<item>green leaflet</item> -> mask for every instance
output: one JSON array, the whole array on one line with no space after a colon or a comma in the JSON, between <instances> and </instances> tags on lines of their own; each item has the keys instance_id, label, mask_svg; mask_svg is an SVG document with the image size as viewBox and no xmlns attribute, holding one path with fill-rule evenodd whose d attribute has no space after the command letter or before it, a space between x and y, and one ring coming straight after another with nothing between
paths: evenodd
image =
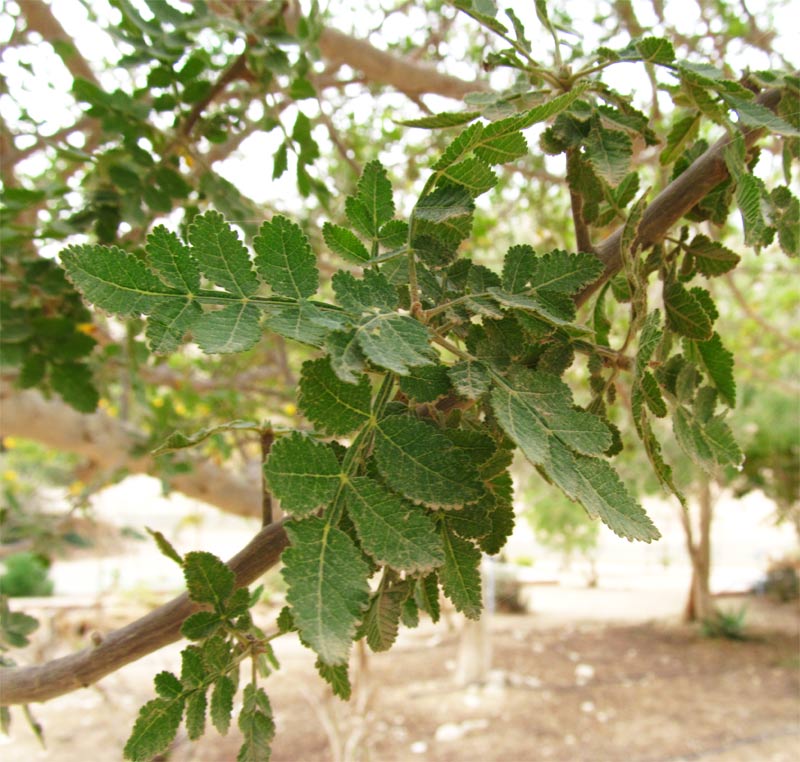
<instances>
[{"instance_id":1,"label":"green leaflet","mask_svg":"<svg viewBox=\"0 0 800 762\"><path fill-rule=\"evenodd\" d=\"M399 380L400 389L405 394L418 402L432 402L450 391L450 382L447 367L440 365L429 365L411 369L408 375L401 376Z\"/></svg>"},{"instance_id":2,"label":"green leaflet","mask_svg":"<svg viewBox=\"0 0 800 762\"><path fill-rule=\"evenodd\" d=\"M284 567L282 574L288 586L287 600L292 607L295 622L304 641L310 645L324 663L331 665L346 664L357 623L369 603L369 567L362 559L360 551L345 533L315 517L299 522L291 522L285 527L292 545L283 554Z\"/></svg>"},{"instance_id":3,"label":"green leaflet","mask_svg":"<svg viewBox=\"0 0 800 762\"><path fill-rule=\"evenodd\" d=\"M554 436L570 448L587 455L600 455L611 445L611 434L605 423L598 417L586 412L572 409L572 395L569 387L554 375L515 367L507 383L496 386L491 395L492 406L502 427L521 448L526 456L535 464L540 465L549 459L550 441Z\"/></svg>"},{"instance_id":4,"label":"green leaflet","mask_svg":"<svg viewBox=\"0 0 800 762\"><path fill-rule=\"evenodd\" d=\"M435 115L416 119L400 121L399 124L410 127L414 127L428 129L445 128L468 123L474 121L482 114L478 111L469 111L465 112L444 112Z\"/></svg>"},{"instance_id":5,"label":"green leaflet","mask_svg":"<svg viewBox=\"0 0 800 762\"><path fill-rule=\"evenodd\" d=\"M520 293L525 289L536 267L536 253L532 247L528 245L511 246L505 255L502 274L502 288L509 293Z\"/></svg>"},{"instance_id":6,"label":"green leaflet","mask_svg":"<svg viewBox=\"0 0 800 762\"><path fill-rule=\"evenodd\" d=\"M727 93L720 93L723 100L736 111L742 124L754 128L766 128L769 132L792 137L800 137L800 131L769 109L761 104Z\"/></svg>"},{"instance_id":7,"label":"green leaflet","mask_svg":"<svg viewBox=\"0 0 800 762\"><path fill-rule=\"evenodd\" d=\"M356 235L346 228L327 222L323 226L322 232L325 242L332 251L348 261L359 263L364 262L370 258L370 253Z\"/></svg>"},{"instance_id":8,"label":"green leaflet","mask_svg":"<svg viewBox=\"0 0 800 762\"><path fill-rule=\"evenodd\" d=\"M642 508L628 492L613 468L604 460L574 454L557 442L551 444L551 461L546 468L548 474L559 487L571 498L580 502L592 517L600 517L606 525L621 537L631 540L640 540L648 543L661 537L660 533Z\"/></svg>"},{"instance_id":9,"label":"green leaflet","mask_svg":"<svg viewBox=\"0 0 800 762\"><path fill-rule=\"evenodd\" d=\"M197 293L200 288L200 271L197 261L189 249L178 238L174 233L160 225L155 227L147 239L145 250L148 256L148 261L151 266L167 284L183 292L190 293Z\"/></svg>"},{"instance_id":10,"label":"green leaflet","mask_svg":"<svg viewBox=\"0 0 800 762\"><path fill-rule=\"evenodd\" d=\"M371 408L371 387L368 378L364 375L360 376L356 384L344 383L334 372L327 357L303 363L299 388L299 406L306 416L319 430L335 435L345 435L358 428L369 419Z\"/></svg>"},{"instance_id":11,"label":"green leaflet","mask_svg":"<svg viewBox=\"0 0 800 762\"><path fill-rule=\"evenodd\" d=\"M276 294L297 299L309 297L317 291L319 278L315 258L305 235L297 225L285 217L277 215L270 221L264 222L253 242L253 246L256 253L256 266L263 278L272 288Z\"/></svg>"},{"instance_id":12,"label":"green leaflet","mask_svg":"<svg viewBox=\"0 0 800 762\"><path fill-rule=\"evenodd\" d=\"M362 278L355 278L351 273L340 271L333 276L332 281L337 300L343 308L357 314L378 310L390 312L396 309L398 305L398 299L396 289L386 278L382 273L371 270L366 270Z\"/></svg>"},{"instance_id":13,"label":"green leaflet","mask_svg":"<svg viewBox=\"0 0 800 762\"><path fill-rule=\"evenodd\" d=\"M93 383L93 378L91 369L83 363L75 362L67 362L63 363L53 363L51 367L50 382L54 390L60 394L66 402L77 410L84 413L90 413L95 411L99 400L99 394Z\"/></svg>"},{"instance_id":14,"label":"green leaflet","mask_svg":"<svg viewBox=\"0 0 800 762\"><path fill-rule=\"evenodd\" d=\"M124 748L124 754L125 758L134 762L146 762L167 749L175 737L182 718L185 704L185 698L181 695L170 699L160 698L154 699L148 702L141 708L132 732Z\"/></svg>"},{"instance_id":15,"label":"green leaflet","mask_svg":"<svg viewBox=\"0 0 800 762\"><path fill-rule=\"evenodd\" d=\"M220 734L225 735L229 728L231 720L233 708L233 701L236 691L236 687L231 678L226 675L222 675L215 680L211 696L210 707L210 716L212 723Z\"/></svg>"},{"instance_id":16,"label":"green leaflet","mask_svg":"<svg viewBox=\"0 0 800 762\"><path fill-rule=\"evenodd\" d=\"M335 454L330 445L315 441L299 432L294 432L288 436L279 439L273 446L264 467L264 472L269 488L281 502L283 508L292 515L298 517L305 516L329 503L333 498L340 483L340 467Z\"/></svg>"},{"instance_id":17,"label":"green leaflet","mask_svg":"<svg viewBox=\"0 0 800 762\"><path fill-rule=\"evenodd\" d=\"M407 375L411 367L433 364L438 357L429 344L429 334L427 328L416 320L408 316L395 313L381 313L364 319L356 330L356 338L361 349L366 357L377 366L393 371L401 375Z\"/></svg>"},{"instance_id":18,"label":"green leaflet","mask_svg":"<svg viewBox=\"0 0 800 762\"><path fill-rule=\"evenodd\" d=\"M593 254L583 252L571 253L561 250L554 250L533 260L533 271L529 277L535 292L549 292L572 295L597 279L602 272L603 268L602 262Z\"/></svg>"},{"instance_id":19,"label":"green leaflet","mask_svg":"<svg viewBox=\"0 0 800 762\"><path fill-rule=\"evenodd\" d=\"M284 337L302 343L317 347L322 346L331 327L330 322L319 307L307 301L301 301L295 304L290 304L276 308L265 322L266 327Z\"/></svg>"},{"instance_id":20,"label":"green leaflet","mask_svg":"<svg viewBox=\"0 0 800 762\"><path fill-rule=\"evenodd\" d=\"M704 421L699 416L692 414L685 406L678 406L673 413L673 429L678 443L691 460L706 471L713 474L718 467L741 465L743 455L730 430L722 416L716 416Z\"/></svg>"},{"instance_id":21,"label":"green leaflet","mask_svg":"<svg viewBox=\"0 0 800 762\"><path fill-rule=\"evenodd\" d=\"M214 555L205 551L192 551L185 555L183 561L183 568L189 596L194 602L211 604L218 613L223 611L227 600L233 591L235 583L235 575L229 567Z\"/></svg>"},{"instance_id":22,"label":"green leaflet","mask_svg":"<svg viewBox=\"0 0 800 762\"><path fill-rule=\"evenodd\" d=\"M234 420L213 426L201 429L194 433L189 435L176 431L168 437L157 447L151 451L151 455L160 455L165 453L195 446L216 434L227 431L260 431L262 427L258 424L250 421Z\"/></svg>"},{"instance_id":23,"label":"green leaflet","mask_svg":"<svg viewBox=\"0 0 800 762\"><path fill-rule=\"evenodd\" d=\"M318 658L315 663L318 673L330 686L333 694L344 700L349 700L352 693L352 687L349 679L348 670L348 665L344 664L332 666L324 663Z\"/></svg>"},{"instance_id":24,"label":"green leaflet","mask_svg":"<svg viewBox=\"0 0 800 762\"><path fill-rule=\"evenodd\" d=\"M716 331L708 341L699 341L695 343L703 365L711 381L727 405L732 408L736 406L736 385L734 379L734 355L725 348L719 335Z\"/></svg>"},{"instance_id":25,"label":"green leaflet","mask_svg":"<svg viewBox=\"0 0 800 762\"><path fill-rule=\"evenodd\" d=\"M395 642L398 632L403 601L409 596L408 584L401 582L399 586L381 585L373 595L368 609L364 617L363 627L368 645L375 652L381 652L389 650Z\"/></svg>"},{"instance_id":26,"label":"green leaflet","mask_svg":"<svg viewBox=\"0 0 800 762\"><path fill-rule=\"evenodd\" d=\"M457 393L468 399L477 399L488 391L491 379L489 371L483 363L467 360L455 364L448 369L448 375Z\"/></svg>"},{"instance_id":27,"label":"green leaflet","mask_svg":"<svg viewBox=\"0 0 800 762\"><path fill-rule=\"evenodd\" d=\"M386 170L378 160L372 160L365 166L357 187L357 198L367 212L367 234L373 238L377 238L382 225L392 219L394 215L394 206L391 185L388 179Z\"/></svg>"},{"instance_id":28,"label":"green leaflet","mask_svg":"<svg viewBox=\"0 0 800 762\"><path fill-rule=\"evenodd\" d=\"M497 184L498 178L486 163L476 158L470 158L442 170L439 176L439 182L443 181L465 187L471 196L475 197L488 191Z\"/></svg>"},{"instance_id":29,"label":"green leaflet","mask_svg":"<svg viewBox=\"0 0 800 762\"><path fill-rule=\"evenodd\" d=\"M252 347L259 339L261 335L259 324L261 313L254 304L232 304L222 309L202 313L194 322L192 328L193 336L202 350L207 353L231 353L244 351Z\"/></svg>"},{"instance_id":30,"label":"green leaflet","mask_svg":"<svg viewBox=\"0 0 800 762\"><path fill-rule=\"evenodd\" d=\"M243 706L238 719L238 726L244 739L237 756L237 762L267 762L270 758L270 745L275 733L275 727L270 702L265 692L252 683L245 685L243 700Z\"/></svg>"},{"instance_id":31,"label":"green leaflet","mask_svg":"<svg viewBox=\"0 0 800 762\"><path fill-rule=\"evenodd\" d=\"M711 339L712 331L712 322L702 304L695 294L689 291L680 283L674 283L665 287L663 296L668 327L677 333L691 339L706 340Z\"/></svg>"},{"instance_id":32,"label":"green leaflet","mask_svg":"<svg viewBox=\"0 0 800 762\"><path fill-rule=\"evenodd\" d=\"M441 545L433 519L420 508L408 503L369 477L353 477L348 481L346 491L348 512L355 526L363 548L378 564L390 566L398 571L413 572L428 571L440 565L444 561Z\"/></svg>"},{"instance_id":33,"label":"green leaflet","mask_svg":"<svg viewBox=\"0 0 800 762\"><path fill-rule=\"evenodd\" d=\"M718 242L713 241L704 235L696 235L687 248L686 253L692 255L697 269L703 275L711 277L723 274L733 269L738 265L740 258L737 254Z\"/></svg>"},{"instance_id":34,"label":"green leaflet","mask_svg":"<svg viewBox=\"0 0 800 762\"><path fill-rule=\"evenodd\" d=\"M192 251L207 278L230 293L240 297L252 296L258 289L259 285L247 251L237 235L218 212L209 211L201 215L196 216L189 227L188 237L192 247Z\"/></svg>"},{"instance_id":35,"label":"green leaflet","mask_svg":"<svg viewBox=\"0 0 800 762\"><path fill-rule=\"evenodd\" d=\"M480 618L482 610L481 577L480 567L481 553L472 543L452 533L443 525L441 530L442 542L444 547L445 563L437 572L444 593L453 603L456 609L468 618L476 620Z\"/></svg>"},{"instance_id":36,"label":"green leaflet","mask_svg":"<svg viewBox=\"0 0 800 762\"><path fill-rule=\"evenodd\" d=\"M474 209L474 202L468 189L460 186L445 185L420 198L414 209L413 216L417 219L436 223L440 223L455 217L470 215Z\"/></svg>"},{"instance_id":37,"label":"green leaflet","mask_svg":"<svg viewBox=\"0 0 800 762\"><path fill-rule=\"evenodd\" d=\"M205 725L207 705L207 699L204 691L199 690L189 694L186 704L185 723L188 738L195 741L205 733Z\"/></svg>"},{"instance_id":38,"label":"green leaflet","mask_svg":"<svg viewBox=\"0 0 800 762\"><path fill-rule=\"evenodd\" d=\"M444 435L431 426L419 420L403 416L391 416L380 421L376 429L375 442L375 456L378 468L390 487L415 502L420 502L435 508L456 508L466 503L479 499L482 493L476 470L469 457L455 447Z\"/></svg>"},{"instance_id":39,"label":"green leaflet","mask_svg":"<svg viewBox=\"0 0 800 762\"><path fill-rule=\"evenodd\" d=\"M325 346L328 352L331 366L337 376L346 383L355 384L366 369L365 364L366 360L358 342L358 333L354 330L349 331L332 331L325 339Z\"/></svg>"},{"instance_id":40,"label":"green leaflet","mask_svg":"<svg viewBox=\"0 0 800 762\"><path fill-rule=\"evenodd\" d=\"M588 159L597 175L613 186L618 185L628 173L632 154L632 142L629 136L623 132L616 130L608 130L596 124L591 130L585 142L586 154Z\"/></svg>"}]
</instances>

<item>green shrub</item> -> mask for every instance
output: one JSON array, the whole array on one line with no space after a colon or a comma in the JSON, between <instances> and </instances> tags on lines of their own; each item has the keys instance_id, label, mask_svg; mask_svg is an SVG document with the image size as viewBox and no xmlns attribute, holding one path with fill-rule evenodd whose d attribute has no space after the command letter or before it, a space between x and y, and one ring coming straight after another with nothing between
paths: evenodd
<instances>
[{"instance_id":1,"label":"green shrub","mask_svg":"<svg viewBox=\"0 0 800 762\"><path fill-rule=\"evenodd\" d=\"M10 597L25 597L48 596L52 595L54 584L49 577L49 563L41 556L35 553L25 552L11 555L3 562L6 570L0 577L0 594L6 595Z\"/></svg>"}]
</instances>

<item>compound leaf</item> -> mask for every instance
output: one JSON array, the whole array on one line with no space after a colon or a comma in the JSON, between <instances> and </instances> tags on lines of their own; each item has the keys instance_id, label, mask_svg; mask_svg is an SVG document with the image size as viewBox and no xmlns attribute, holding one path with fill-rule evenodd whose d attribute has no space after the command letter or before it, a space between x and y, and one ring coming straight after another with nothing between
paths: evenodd
<instances>
[{"instance_id":1,"label":"compound leaf","mask_svg":"<svg viewBox=\"0 0 800 762\"><path fill-rule=\"evenodd\" d=\"M238 725L244 739L237 756L237 762L267 762L270 758L270 744L275 734L275 726L269 700L265 692L251 683L244 688L244 704L238 719Z\"/></svg>"}]
</instances>

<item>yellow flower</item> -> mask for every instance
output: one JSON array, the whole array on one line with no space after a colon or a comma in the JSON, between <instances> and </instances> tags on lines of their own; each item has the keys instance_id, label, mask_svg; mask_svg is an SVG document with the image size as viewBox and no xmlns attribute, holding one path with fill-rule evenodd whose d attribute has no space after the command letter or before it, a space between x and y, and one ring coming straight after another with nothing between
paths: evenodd
<instances>
[{"instance_id":1,"label":"yellow flower","mask_svg":"<svg viewBox=\"0 0 800 762\"><path fill-rule=\"evenodd\" d=\"M9 469L4 471L2 475L3 481L10 483L14 483L18 481L18 475L16 471Z\"/></svg>"},{"instance_id":2,"label":"yellow flower","mask_svg":"<svg viewBox=\"0 0 800 762\"><path fill-rule=\"evenodd\" d=\"M199 416L207 416L211 414L211 409L209 405L205 403L199 403L196 407L196 414Z\"/></svg>"},{"instance_id":3,"label":"yellow flower","mask_svg":"<svg viewBox=\"0 0 800 762\"><path fill-rule=\"evenodd\" d=\"M9 449L14 449L18 443L16 438L12 436L8 436L3 439L4 448Z\"/></svg>"},{"instance_id":4,"label":"yellow flower","mask_svg":"<svg viewBox=\"0 0 800 762\"><path fill-rule=\"evenodd\" d=\"M76 480L69 485L68 490L69 494L75 496L79 495L84 489L85 485L82 481Z\"/></svg>"},{"instance_id":5,"label":"yellow flower","mask_svg":"<svg viewBox=\"0 0 800 762\"><path fill-rule=\"evenodd\" d=\"M162 408L164 404L164 402L163 398L159 397L153 399L152 403L153 407L158 408Z\"/></svg>"},{"instance_id":6,"label":"yellow flower","mask_svg":"<svg viewBox=\"0 0 800 762\"><path fill-rule=\"evenodd\" d=\"M90 336L96 333L97 329L93 323L89 322L87 323L80 323L76 325L76 331L80 332Z\"/></svg>"},{"instance_id":7,"label":"yellow flower","mask_svg":"<svg viewBox=\"0 0 800 762\"><path fill-rule=\"evenodd\" d=\"M173 406L176 413L180 416L185 416L188 412L186 407L184 403L177 401Z\"/></svg>"},{"instance_id":8,"label":"yellow flower","mask_svg":"<svg viewBox=\"0 0 800 762\"><path fill-rule=\"evenodd\" d=\"M291 403L286 403L282 409L285 414L289 416L293 416L297 414L297 408L295 404Z\"/></svg>"}]
</instances>

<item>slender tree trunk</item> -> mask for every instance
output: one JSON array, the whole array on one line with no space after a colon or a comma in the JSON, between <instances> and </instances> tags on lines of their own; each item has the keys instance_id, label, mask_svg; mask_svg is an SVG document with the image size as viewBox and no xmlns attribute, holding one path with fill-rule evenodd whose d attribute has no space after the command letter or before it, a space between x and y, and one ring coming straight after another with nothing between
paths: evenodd
<instances>
[{"instance_id":1,"label":"slender tree trunk","mask_svg":"<svg viewBox=\"0 0 800 762\"><path fill-rule=\"evenodd\" d=\"M691 518L686 511L682 514L689 556L692 564L692 579L683 619L688 622L703 621L713 615L713 602L710 589L711 551L711 527L713 515L713 501L710 480L703 475L697 497L699 514L697 538L695 539L691 524Z\"/></svg>"}]
</instances>

